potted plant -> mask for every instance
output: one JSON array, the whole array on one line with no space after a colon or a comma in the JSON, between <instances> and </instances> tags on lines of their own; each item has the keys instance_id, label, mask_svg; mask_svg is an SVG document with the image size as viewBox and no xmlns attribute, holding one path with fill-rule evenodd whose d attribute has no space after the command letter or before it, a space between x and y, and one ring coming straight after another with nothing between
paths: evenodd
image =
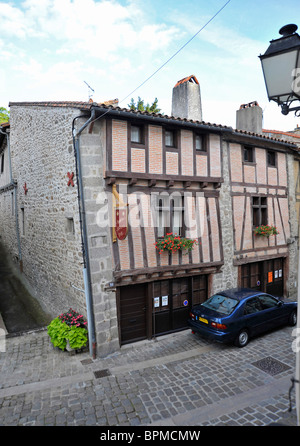
<instances>
[{"instance_id":1,"label":"potted plant","mask_svg":"<svg viewBox=\"0 0 300 446\"><path fill-rule=\"evenodd\" d=\"M166 251L170 253L174 253L180 250L186 250L187 252L186 254L192 250L197 242L196 239L193 239L181 237L176 234L171 233L167 233L165 237L158 240L154 244L156 248L160 254Z\"/></svg>"},{"instance_id":2,"label":"potted plant","mask_svg":"<svg viewBox=\"0 0 300 446\"><path fill-rule=\"evenodd\" d=\"M259 225L261 226L257 226L254 230L255 235L260 235L266 237L279 234L279 233L276 227L275 226L265 225Z\"/></svg>"},{"instance_id":3,"label":"potted plant","mask_svg":"<svg viewBox=\"0 0 300 446\"><path fill-rule=\"evenodd\" d=\"M87 322L82 315L71 308L65 313L63 313L53 320L52 321L47 328L47 331L53 345L63 350L80 350L87 346L88 341L88 337Z\"/></svg>"}]
</instances>

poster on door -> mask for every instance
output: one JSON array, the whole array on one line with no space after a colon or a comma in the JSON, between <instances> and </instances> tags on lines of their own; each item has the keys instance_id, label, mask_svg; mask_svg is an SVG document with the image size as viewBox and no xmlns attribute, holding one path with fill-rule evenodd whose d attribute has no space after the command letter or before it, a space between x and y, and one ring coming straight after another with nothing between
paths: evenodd
<instances>
[{"instance_id":1,"label":"poster on door","mask_svg":"<svg viewBox=\"0 0 300 446\"><path fill-rule=\"evenodd\" d=\"M162 296L162 306L168 306L168 295L164 296Z\"/></svg>"},{"instance_id":2,"label":"poster on door","mask_svg":"<svg viewBox=\"0 0 300 446\"><path fill-rule=\"evenodd\" d=\"M160 304L160 297L155 297L153 298L154 304L154 308L159 308Z\"/></svg>"}]
</instances>

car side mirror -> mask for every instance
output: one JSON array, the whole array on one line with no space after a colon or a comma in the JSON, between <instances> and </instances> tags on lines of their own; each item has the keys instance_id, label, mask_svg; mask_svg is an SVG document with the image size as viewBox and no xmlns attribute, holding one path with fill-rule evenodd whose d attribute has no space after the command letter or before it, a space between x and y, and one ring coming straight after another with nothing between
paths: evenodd
<instances>
[{"instance_id":1,"label":"car side mirror","mask_svg":"<svg viewBox=\"0 0 300 446\"><path fill-rule=\"evenodd\" d=\"M279 300L277 304L277 306L281 306L283 303L283 302Z\"/></svg>"}]
</instances>

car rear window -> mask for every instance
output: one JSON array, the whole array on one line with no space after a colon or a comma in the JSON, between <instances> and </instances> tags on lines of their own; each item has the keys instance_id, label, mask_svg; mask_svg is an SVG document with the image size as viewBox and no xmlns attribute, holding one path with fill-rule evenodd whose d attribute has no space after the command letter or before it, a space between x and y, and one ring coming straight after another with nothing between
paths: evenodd
<instances>
[{"instance_id":1,"label":"car rear window","mask_svg":"<svg viewBox=\"0 0 300 446\"><path fill-rule=\"evenodd\" d=\"M216 311L222 314L229 315L234 309L237 306L238 302L236 299L234 299L224 296L216 294L211 297L206 301L202 304L202 306Z\"/></svg>"}]
</instances>

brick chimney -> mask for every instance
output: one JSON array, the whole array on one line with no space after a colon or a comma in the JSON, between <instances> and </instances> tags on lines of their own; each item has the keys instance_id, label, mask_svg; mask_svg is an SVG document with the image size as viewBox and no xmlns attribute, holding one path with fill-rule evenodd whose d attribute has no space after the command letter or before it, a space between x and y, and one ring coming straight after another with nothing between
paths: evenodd
<instances>
[{"instance_id":1,"label":"brick chimney","mask_svg":"<svg viewBox=\"0 0 300 446\"><path fill-rule=\"evenodd\" d=\"M236 113L236 126L237 130L242 130L247 131L253 133L262 134L262 117L263 119L262 109L255 100L253 102L246 104L242 104L239 109Z\"/></svg>"},{"instance_id":2,"label":"brick chimney","mask_svg":"<svg viewBox=\"0 0 300 446\"><path fill-rule=\"evenodd\" d=\"M188 120L202 121L202 111L201 102L200 87L199 83L197 79L194 75L192 75L177 82L173 89L172 98L172 116L176 117L190 119Z\"/></svg>"}]
</instances>

